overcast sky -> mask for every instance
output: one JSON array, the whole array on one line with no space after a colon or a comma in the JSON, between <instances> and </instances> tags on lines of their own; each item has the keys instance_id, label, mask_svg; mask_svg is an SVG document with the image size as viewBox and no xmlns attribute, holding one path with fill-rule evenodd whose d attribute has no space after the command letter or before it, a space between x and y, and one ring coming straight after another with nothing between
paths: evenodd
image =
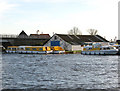
<instances>
[{"instance_id":1,"label":"overcast sky","mask_svg":"<svg viewBox=\"0 0 120 91\"><path fill-rule=\"evenodd\" d=\"M89 33L85 30L92 28L92 29L96 29L98 30L98 34L104 37L105 35L108 40L113 39L116 35L118 38L118 1L120 0L0 0L0 34L19 34L23 29L28 35L32 33L36 33L37 29L41 31L39 32L48 33L51 35L54 33L66 34L69 30L73 28L74 26L79 28L79 29L82 33L82 34L86 35Z\"/></svg>"}]
</instances>

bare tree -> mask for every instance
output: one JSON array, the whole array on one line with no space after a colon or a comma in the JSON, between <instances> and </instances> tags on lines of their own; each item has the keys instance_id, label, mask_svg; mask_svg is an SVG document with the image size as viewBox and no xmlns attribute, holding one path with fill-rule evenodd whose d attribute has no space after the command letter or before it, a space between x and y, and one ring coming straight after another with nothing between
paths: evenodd
<instances>
[{"instance_id":1,"label":"bare tree","mask_svg":"<svg viewBox=\"0 0 120 91\"><path fill-rule=\"evenodd\" d=\"M70 30L69 29L68 34L73 35L82 35L82 32L76 27L72 27L74 28Z\"/></svg>"},{"instance_id":2,"label":"bare tree","mask_svg":"<svg viewBox=\"0 0 120 91\"><path fill-rule=\"evenodd\" d=\"M98 32L98 30L94 29L88 29L87 32L91 35L96 35Z\"/></svg>"},{"instance_id":3,"label":"bare tree","mask_svg":"<svg viewBox=\"0 0 120 91\"><path fill-rule=\"evenodd\" d=\"M38 30L37 29L36 34L39 34L40 31Z\"/></svg>"}]
</instances>

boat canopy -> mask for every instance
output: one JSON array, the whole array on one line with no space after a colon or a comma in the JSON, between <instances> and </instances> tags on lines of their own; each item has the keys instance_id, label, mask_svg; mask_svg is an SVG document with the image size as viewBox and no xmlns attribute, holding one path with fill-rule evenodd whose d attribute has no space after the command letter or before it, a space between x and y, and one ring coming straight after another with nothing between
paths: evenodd
<instances>
[{"instance_id":1,"label":"boat canopy","mask_svg":"<svg viewBox=\"0 0 120 91\"><path fill-rule=\"evenodd\" d=\"M84 48L92 48L92 46L84 46Z\"/></svg>"}]
</instances>

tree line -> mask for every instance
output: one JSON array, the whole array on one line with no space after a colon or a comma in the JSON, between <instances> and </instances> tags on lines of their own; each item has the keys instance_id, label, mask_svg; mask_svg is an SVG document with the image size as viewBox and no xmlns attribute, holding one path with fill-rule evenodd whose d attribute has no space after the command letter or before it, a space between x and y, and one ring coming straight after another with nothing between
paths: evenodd
<instances>
[{"instance_id":1,"label":"tree line","mask_svg":"<svg viewBox=\"0 0 120 91\"><path fill-rule=\"evenodd\" d=\"M70 30L69 29L68 34L73 35L82 35L82 32L76 27L72 27L74 28ZM98 34L98 30L94 29L88 29L87 32L91 35L97 35Z\"/></svg>"}]
</instances>

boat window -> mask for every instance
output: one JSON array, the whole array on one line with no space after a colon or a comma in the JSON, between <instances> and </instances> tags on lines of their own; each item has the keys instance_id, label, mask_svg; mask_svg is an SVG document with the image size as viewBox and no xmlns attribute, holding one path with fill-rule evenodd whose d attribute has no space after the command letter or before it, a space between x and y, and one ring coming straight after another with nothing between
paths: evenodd
<instances>
[{"instance_id":1,"label":"boat window","mask_svg":"<svg viewBox=\"0 0 120 91\"><path fill-rule=\"evenodd\" d=\"M12 48L12 50L16 50L16 48Z\"/></svg>"},{"instance_id":2,"label":"boat window","mask_svg":"<svg viewBox=\"0 0 120 91\"><path fill-rule=\"evenodd\" d=\"M11 50L11 48L8 48L8 50Z\"/></svg>"},{"instance_id":3,"label":"boat window","mask_svg":"<svg viewBox=\"0 0 120 91\"><path fill-rule=\"evenodd\" d=\"M103 48L103 50L106 50L106 48Z\"/></svg>"},{"instance_id":4,"label":"boat window","mask_svg":"<svg viewBox=\"0 0 120 91\"><path fill-rule=\"evenodd\" d=\"M87 50L91 50L93 48L86 48Z\"/></svg>"},{"instance_id":5,"label":"boat window","mask_svg":"<svg viewBox=\"0 0 120 91\"><path fill-rule=\"evenodd\" d=\"M32 48L32 50L36 50L36 48Z\"/></svg>"},{"instance_id":6,"label":"boat window","mask_svg":"<svg viewBox=\"0 0 120 91\"><path fill-rule=\"evenodd\" d=\"M110 48L108 47L105 49L110 50Z\"/></svg>"},{"instance_id":7,"label":"boat window","mask_svg":"<svg viewBox=\"0 0 120 91\"><path fill-rule=\"evenodd\" d=\"M114 47L110 47L110 49L114 49Z\"/></svg>"},{"instance_id":8,"label":"boat window","mask_svg":"<svg viewBox=\"0 0 120 91\"><path fill-rule=\"evenodd\" d=\"M20 48L20 50L24 50L24 48Z\"/></svg>"},{"instance_id":9,"label":"boat window","mask_svg":"<svg viewBox=\"0 0 120 91\"><path fill-rule=\"evenodd\" d=\"M44 48L40 48L38 49L42 51L43 49Z\"/></svg>"},{"instance_id":10,"label":"boat window","mask_svg":"<svg viewBox=\"0 0 120 91\"><path fill-rule=\"evenodd\" d=\"M92 48L89 48L90 51Z\"/></svg>"},{"instance_id":11,"label":"boat window","mask_svg":"<svg viewBox=\"0 0 120 91\"><path fill-rule=\"evenodd\" d=\"M30 50L30 48L26 48L26 50Z\"/></svg>"}]
</instances>

